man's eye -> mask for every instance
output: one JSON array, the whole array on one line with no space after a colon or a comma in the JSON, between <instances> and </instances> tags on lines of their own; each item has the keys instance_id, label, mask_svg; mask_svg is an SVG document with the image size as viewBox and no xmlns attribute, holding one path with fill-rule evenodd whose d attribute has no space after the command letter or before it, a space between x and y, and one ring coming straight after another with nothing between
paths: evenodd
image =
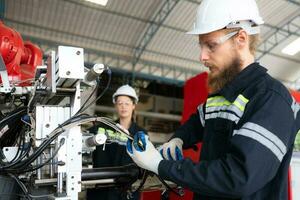
<instances>
[{"instance_id":1,"label":"man's eye","mask_svg":"<svg viewBox=\"0 0 300 200\"><path fill-rule=\"evenodd\" d=\"M216 43L208 43L207 46L209 49L209 50L214 51L217 45Z\"/></svg>"}]
</instances>

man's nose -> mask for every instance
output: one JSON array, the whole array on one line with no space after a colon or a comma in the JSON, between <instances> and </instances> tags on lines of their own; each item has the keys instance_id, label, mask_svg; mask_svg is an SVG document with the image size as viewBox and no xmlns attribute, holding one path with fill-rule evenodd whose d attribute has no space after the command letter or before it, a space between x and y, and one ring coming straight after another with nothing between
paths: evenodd
<instances>
[{"instance_id":1,"label":"man's nose","mask_svg":"<svg viewBox=\"0 0 300 200\"><path fill-rule=\"evenodd\" d=\"M200 52L199 58L202 63L203 63L209 59L209 54L207 50L205 49L207 48L202 48L201 47Z\"/></svg>"}]
</instances>

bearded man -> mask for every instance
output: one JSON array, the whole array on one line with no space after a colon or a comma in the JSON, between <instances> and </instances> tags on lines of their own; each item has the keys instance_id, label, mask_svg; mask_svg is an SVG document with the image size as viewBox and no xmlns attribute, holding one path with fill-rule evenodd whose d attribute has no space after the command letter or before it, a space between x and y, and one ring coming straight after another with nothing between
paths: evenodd
<instances>
[{"instance_id":1,"label":"bearded man","mask_svg":"<svg viewBox=\"0 0 300 200\"><path fill-rule=\"evenodd\" d=\"M163 178L174 182L195 192L194 199L207 200L225 200L229 199L252 200L288 200L288 169L293 150L293 144L298 127L295 120L298 111L297 106L286 88L278 81L271 77L265 68L255 61L255 50L258 42L259 28L263 21L259 14L255 0L202 0L197 11L196 22L193 30L188 33L198 36L200 49L200 60L209 70L209 77L208 81L210 93L206 102L198 107L197 112L191 116L187 122L177 129L171 140L163 145L162 156L154 147L147 137L142 134L127 145L127 152L140 167L151 171ZM200 141L203 142L200 161L195 163L188 159L181 159L181 149L190 147ZM138 143L142 140L145 144L145 148L141 149Z\"/></svg>"}]
</instances>

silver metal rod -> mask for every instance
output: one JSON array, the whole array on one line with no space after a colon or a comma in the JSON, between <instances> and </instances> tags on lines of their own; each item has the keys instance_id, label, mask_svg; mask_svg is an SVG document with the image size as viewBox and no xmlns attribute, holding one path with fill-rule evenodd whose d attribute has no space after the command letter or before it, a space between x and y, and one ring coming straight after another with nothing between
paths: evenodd
<instances>
[{"instance_id":1,"label":"silver metal rod","mask_svg":"<svg viewBox=\"0 0 300 200\"><path fill-rule=\"evenodd\" d=\"M54 158L49 167L49 170L50 178L53 178L54 176L54 163L55 161ZM50 148L50 159L53 155L54 149L53 151L54 147L52 145Z\"/></svg>"},{"instance_id":2,"label":"silver metal rod","mask_svg":"<svg viewBox=\"0 0 300 200\"><path fill-rule=\"evenodd\" d=\"M37 179L42 179L42 168L38 168L40 169L37 169ZM41 164L42 162L42 155L40 155L36 161L38 162L36 162L37 166Z\"/></svg>"},{"instance_id":3,"label":"silver metal rod","mask_svg":"<svg viewBox=\"0 0 300 200\"><path fill-rule=\"evenodd\" d=\"M77 90L74 88L68 88L58 87L56 88L57 92L74 92Z\"/></svg>"},{"instance_id":4,"label":"silver metal rod","mask_svg":"<svg viewBox=\"0 0 300 200\"><path fill-rule=\"evenodd\" d=\"M63 173L61 172L58 173L57 182L57 193L60 194L63 192Z\"/></svg>"},{"instance_id":5,"label":"silver metal rod","mask_svg":"<svg viewBox=\"0 0 300 200\"><path fill-rule=\"evenodd\" d=\"M104 184L115 183L115 180L113 179L103 179L101 180L94 180L82 181L82 184L85 185L91 185L100 184Z\"/></svg>"}]
</instances>

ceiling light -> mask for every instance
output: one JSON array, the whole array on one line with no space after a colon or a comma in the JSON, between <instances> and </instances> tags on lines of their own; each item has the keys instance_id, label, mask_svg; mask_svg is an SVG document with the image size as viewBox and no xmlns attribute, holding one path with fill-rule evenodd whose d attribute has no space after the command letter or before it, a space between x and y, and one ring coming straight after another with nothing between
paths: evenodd
<instances>
[{"instance_id":1,"label":"ceiling light","mask_svg":"<svg viewBox=\"0 0 300 200\"><path fill-rule=\"evenodd\" d=\"M284 48L282 49L282 53L293 56L293 55L297 54L300 50L300 38L299 38L295 40L288 45Z\"/></svg>"},{"instance_id":2,"label":"ceiling light","mask_svg":"<svg viewBox=\"0 0 300 200\"><path fill-rule=\"evenodd\" d=\"M107 2L109 1L107 0L84 0L92 3L103 5L101 6L106 6Z\"/></svg>"}]
</instances>

